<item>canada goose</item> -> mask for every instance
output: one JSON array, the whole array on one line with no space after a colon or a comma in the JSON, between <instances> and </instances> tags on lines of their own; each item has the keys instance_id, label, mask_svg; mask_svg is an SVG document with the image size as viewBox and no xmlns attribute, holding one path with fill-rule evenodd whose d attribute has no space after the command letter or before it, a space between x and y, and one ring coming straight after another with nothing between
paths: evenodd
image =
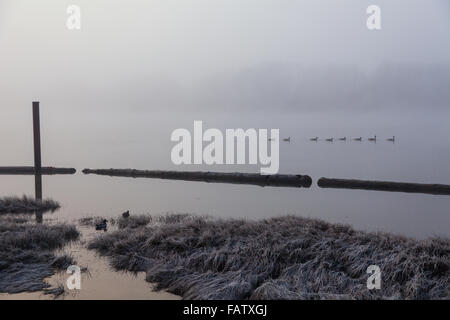
<instances>
[{"instance_id":1,"label":"canada goose","mask_svg":"<svg viewBox=\"0 0 450 320\"><path fill-rule=\"evenodd\" d=\"M102 230L106 232L107 230L107 220L105 219L100 223L96 224L96 230Z\"/></svg>"},{"instance_id":2,"label":"canada goose","mask_svg":"<svg viewBox=\"0 0 450 320\"><path fill-rule=\"evenodd\" d=\"M326 141L333 142L334 138L329 138L327 139L326 140Z\"/></svg>"},{"instance_id":3,"label":"canada goose","mask_svg":"<svg viewBox=\"0 0 450 320\"><path fill-rule=\"evenodd\" d=\"M317 142L318 141L318 137L313 137L315 138L310 138L310 141L316 141Z\"/></svg>"},{"instance_id":4,"label":"canada goose","mask_svg":"<svg viewBox=\"0 0 450 320\"><path fill-rule=\"evenodd\" d=\"M354 138L355 141L362 141L362 137L358 137L360 138Z\"/></svg>"},{"instance_id":5,"label":"canada goose","mask_svg":"<svg viewBox=\"0 0 450 320\"><path fill-rule=\"evenodd\" d=\"M346 137L342 137L344 138L339 138L340 141L346 141Z\"/></svg>"},{"instance_id":6,"label":"canada goose","mask_svg":"<svg viewBox=\"0 0 450 320\"><path fill-rule=\"evenodd\" d=\"M287 137L289 138L284 138L283 141L290 142L291 138L292 137Z\"/></svg>"},{"instance_id":7,"label":"canada goose","mask_svg":"<svg viewBox=\"0 0 450 320\"><path fill-rule=\"evenodd\" d=\"M368 138L369 141L376 141L377 139L376 135L375 134L374 138Z\"/></svg>"},{"instance_id":8,"label":"canada goose","mask_svg":"<svg viewBox=\"0 0 450 320\"><path fill-rule=\"evenodd\" d=\"M123 213L122 214L123 219L124 218L128 218L130 215L129 210L127 211Z\"/></svg>"},{"instance_id":9,"label":"canada goose","mask_svg":"<svg viewBox=\"0 0 450 320\"><path fill-rule=\"evenodd\" d=\"M387 141L395 142L395 136L391 137L393 138L388 138Z\"/></svg>"}]
</instances>

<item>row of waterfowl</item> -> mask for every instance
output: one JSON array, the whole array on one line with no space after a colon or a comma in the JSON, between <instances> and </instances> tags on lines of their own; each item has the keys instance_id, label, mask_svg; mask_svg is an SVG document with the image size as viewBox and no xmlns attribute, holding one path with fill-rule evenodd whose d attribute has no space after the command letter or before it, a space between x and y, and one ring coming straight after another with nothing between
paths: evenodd
<instances>
[{"instance_id":1,"label":"row of waterfowl","mask_svg":"<svg viewBox=\"0 0 450 320\"><path fill-rule=\"evenodd\" d=\"M336 138L328 138L324 139L325 141L332 142L336 140L341 141L347 141L347 137L341 137L341 138L334 139ZM370 137L366 140L376 142L377 140L377 136L375 135L374 137ZM355 137L357 138L352 138L352 140L357 141L363 141L363 138L361 137ZM386 141L395 142L395 136L386 139ZM315 142L319 141L319 137L314 137L309 139L311 140L309 141L315 141Z\"/></svg>"},{"instance_id":2,"label":"row of waterfowl","mask_svg":"<svg viewBox=\"0 0 450 320\"><path fill-rule=\"evenodd\" d=\"M336 140L339 141L344 141L351 140L357 141L361 141L365 140L361 137L359 137L347 139L347 137L343 137L339 138L327 138L323 139L324 141L333 142ZM376 142L377 140L377 136L375 135L376 136L367 138L368 141L371 141ZM314 141L316 142L320 140L319 137L314 137L309 139L311 140L309 141ZM386 141L395 142L395 136L386 139ZM282 141L289 142L291 141L291 137L286 137L288 138L283 138ZM270 141L274 141L273 137L268 140Z\"/></svg>"}]
</instances>

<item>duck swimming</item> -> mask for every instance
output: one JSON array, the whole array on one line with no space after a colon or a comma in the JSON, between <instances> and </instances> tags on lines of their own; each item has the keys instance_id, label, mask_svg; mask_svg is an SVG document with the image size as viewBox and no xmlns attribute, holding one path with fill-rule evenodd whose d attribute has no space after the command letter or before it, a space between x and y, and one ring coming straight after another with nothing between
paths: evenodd
<instances>
[{"instance_id":1,"label":"duck swimming","mask_svg":"<svg viewBox=\"0 0 450 320\"><path fill-rule=\"evenodd\" d=\"M107 222L109 222L105 219L100 223L96 224L96 230L102 230L106 232L107 230Z\"/></svg>"},{"instance_id":2,"label":"duck swimming","mask_svg":"<svg viewBox=\"0 0 450 320\"><path fill-rule=\"evenodd\" d=\"M316 141L317 142L318 141L318 137L313 137L315 138L310 138L310 141Z\"/></svg>"},{"instance_id":3,"label":"duck swimming","mask_svg":"<svg viewBox=\"0 0 450 320\"><path fill-rule=\"evenodd\" d=\"M354 138L355 141L362 141L362 137L358 137L360 138Z\"/></svg>"}]
</instances>

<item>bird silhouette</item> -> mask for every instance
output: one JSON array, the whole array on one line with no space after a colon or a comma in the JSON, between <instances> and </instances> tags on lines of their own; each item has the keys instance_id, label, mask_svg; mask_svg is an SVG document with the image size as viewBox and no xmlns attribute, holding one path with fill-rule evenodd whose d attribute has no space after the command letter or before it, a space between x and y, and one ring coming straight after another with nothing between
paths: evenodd
<instances>
[{"instance_id":1,"label":"bird silhouette","mask_svg":"<svg viewBox=\"0 0 450 320\"><path fill-rule=\"evenodd\" d=\"M395 142L395 136L391 137L393 138L388 138L387 141Z\"/></svg>"},{"instance_id":2,"label":"bird silhouette","mask_svg":"<svg viewBox=\"0 0 450 320\"><path fill-rule=\"evenodd\" d=\"M105 219L100 223L96 224L96 230L102 230L106 232L107 230L107 222L109 222Z\"/></svg>"}]
</instances>

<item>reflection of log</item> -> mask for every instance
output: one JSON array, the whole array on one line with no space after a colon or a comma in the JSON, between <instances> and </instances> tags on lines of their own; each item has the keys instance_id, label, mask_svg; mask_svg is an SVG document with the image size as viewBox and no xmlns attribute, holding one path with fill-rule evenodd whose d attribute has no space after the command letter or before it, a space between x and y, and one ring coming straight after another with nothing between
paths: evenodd
<instances>
[{"instance_id":1,"label":"reflection of log","mask_svg":"<svg viewBox=\"0 0 450 320\"><path fill-rule=\"evenodd\" d=\"M385 191L394 192L417 193L421 193L441 195L450 195L450 185L436 184L430 184L408 183L384 181L367 181L363 180L341 179L320 178L318 182L318 186L323 188L354 189Z\"/></svg>"},{"instance_id":2,"label":"reflection of log","mask_svg":"<svg viewBox=\"0 0 450 320\"><path fill-rule=\"evenodd\" d=\"M36 173L35 168L31 166L22 166L20 167L0 167L0 175L35 175ZM71 174L75 174L76 172L77 171L73 168L64 168L46 167L42 167L40 172L42 175Z\"/></svg>"},{"instance_id":3,"label":"reflection of log","mask_svg":"<svg viewBox=\"0 0 450 320\"><path fill-rule=\"evenodd\" d=\"M253 185L279 187L310 187L312 182L311 178L306 175L286 175L282 174L272 175L264 175L248 173L230 173L216 172L174 171L146 170L124 169L102 169L96 170L88 169L84 169L83 174L92 174L123 177L144 178L173 179L174 180L197 181L216 183L249 184Z\"/></svg>"}]
</instances>

